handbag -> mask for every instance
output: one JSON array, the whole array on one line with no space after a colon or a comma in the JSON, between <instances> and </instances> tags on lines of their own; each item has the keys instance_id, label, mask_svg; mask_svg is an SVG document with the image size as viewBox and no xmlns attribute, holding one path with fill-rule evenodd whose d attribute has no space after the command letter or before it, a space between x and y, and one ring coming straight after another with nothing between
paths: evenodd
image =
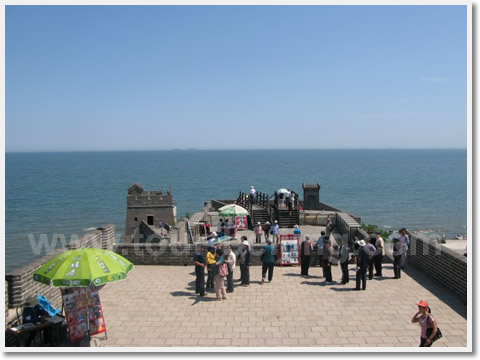
<instances>
[{"instance_id":1,"label":"handbag","mask_svg":"<svg viewBox=\"0 0 480 360\"><path fill-rule=\"evenodd\" d=\"M221 264L219 267L219 276L223 277L228 275L228 269L226 264Z\"/></svg>"},{"instance_id":2,"label":"handbag","mask_svg":"<svg viewBox=\"0 0 480 360\"><path fill-rule=\"evenodd\" d=\"M443 337L443 336L439 327L437 325L437 331L434 337L433 337L431 342L432 344L439 339ZM428 339L431 335L433 331L433 327L428 327L426 333ZM430 316L429 314L428 318L428 322L431 326Z\"/></svg>"}]
</instances>

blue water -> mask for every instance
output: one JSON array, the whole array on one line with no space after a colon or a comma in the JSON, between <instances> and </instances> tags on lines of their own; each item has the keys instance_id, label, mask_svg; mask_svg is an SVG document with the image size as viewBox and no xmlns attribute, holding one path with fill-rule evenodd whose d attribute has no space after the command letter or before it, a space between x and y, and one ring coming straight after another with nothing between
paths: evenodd
<instances>
[{"instance_id":1,"label":"blue water","mask_svg":"<svg viewBox=\"0 0 480 360\"><path fill-rule=\"evenodd\" d=\"M179 219L187 212L192 213L200 210L207 199L235 199L240 191L247 192L252 184L258 190L269 194L281 187L292 189L303 196L302 183L321 183L320 200L361 217L364 222L395 229L403 225L410 229L434 229L449 236L466 233L467 213L467 150L307 150L193 151L47 153L6 153L6 271L29 262L35 255L30 244L29 233L37 240L40 234L46 234L50 240L54 234L64 234L68 240L72 234L84 235L86 229L109 223L116 224L117 233L123 237L126 214L126 189L134 182L140 183L148 190L167 190L171 185Z\"/></svg>"}]
</instances>

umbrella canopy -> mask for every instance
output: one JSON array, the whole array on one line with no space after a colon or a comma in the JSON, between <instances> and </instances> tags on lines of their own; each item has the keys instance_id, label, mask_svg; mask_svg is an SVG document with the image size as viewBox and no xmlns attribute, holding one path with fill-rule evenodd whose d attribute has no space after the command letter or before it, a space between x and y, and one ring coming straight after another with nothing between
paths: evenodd
<instances>
[{"instance_id":1,"label":"umbrella canopy","mask_svg":"<svg viewBox=\"0 0 480 360\"><path fill-rule=\"evenodd\" d=\"M53 258L39 268L33 275L34 280L42 283L48 285L52 284L57 287L86 287L92 284L98 286L110 282L124 279L129 271L133 269L134 265L123 257L111 251L93 248L83 248L74 250L67 251Z\"/></svg>"},{"instance_id":2,"label":"umbrella canopy","mask_svg":"<svg viewBox=\"0 0 480 360\"><path fill-rule=\"evenodd\" d=\"M289 190L288 190L284 188L280 188L282 189L278 189L277 192L279 194L285 193L283 194L289 193Z\"/></svg>"},{"instance_id":3,"label":"umbrella canopy","mask_svg":"<svg viewBox=\"0 0 480 360\"><path fill-rule=\"evenodd\" d=\"M218 210L219 215L226 216L245 216L249 215L249 212L244 208L240 206L232 204L221 207Z\"/></svg>"}]
</instances>

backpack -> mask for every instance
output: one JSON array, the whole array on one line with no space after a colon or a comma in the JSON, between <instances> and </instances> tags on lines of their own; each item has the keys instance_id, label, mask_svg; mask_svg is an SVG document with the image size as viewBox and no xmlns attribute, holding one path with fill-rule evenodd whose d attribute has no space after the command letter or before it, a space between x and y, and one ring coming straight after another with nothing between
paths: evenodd
<instances>
[{"instance_id":1,"label":"backpack","mask_svg":"<svg viewBox=\"0 0 480 360\"><path fill-rule=\"evenodd\" d=\"M224 277L228 275L228 269L226 264L221 264L220 266L219 264L219 271L218 269L219 273L218 271L219 276Z\"/></svg>"}]
</instances>

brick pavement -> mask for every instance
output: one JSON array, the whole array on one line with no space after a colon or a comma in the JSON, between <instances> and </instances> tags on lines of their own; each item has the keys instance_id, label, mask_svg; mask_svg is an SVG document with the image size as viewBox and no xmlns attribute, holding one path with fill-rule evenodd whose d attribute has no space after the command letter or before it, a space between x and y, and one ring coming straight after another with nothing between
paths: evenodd
<instances>
[{"instance_id":1,"label":"brick pavement","mask_svg":"<svg viewBox=\"0 0 480 360\"><path fill-rule=\"evenodd\" d=\"M420 329L418 324L411 324L410 319L416 311L416 302L421 299L428 301L444 335L433 347L467 347L466 305L446 290L439 287L413 269L408 270L412 277L404 273L401 280L392 280L393 271L390 264L384 264L384 278L367 281L367 291L350 291L354 286L354 272L351 264L351 282L347 285L324 285L320 267L310 268L311 277L307 279L299 276L299 267L275 267L273 282L260 285L261 267L251 267L251 285L247 287L237 286L227 301L214 301L214 293L208 293L206 299L195 296L193 266L136 266L126 280L106 285L100 292L108 331L108 339L100 342L101 346L180 347L333 347L418 347ZM341 273L339 267L332 267L333 278L339 280ZM239 267L233 277L239 278Z\"/></svg>"}]
</instances>

